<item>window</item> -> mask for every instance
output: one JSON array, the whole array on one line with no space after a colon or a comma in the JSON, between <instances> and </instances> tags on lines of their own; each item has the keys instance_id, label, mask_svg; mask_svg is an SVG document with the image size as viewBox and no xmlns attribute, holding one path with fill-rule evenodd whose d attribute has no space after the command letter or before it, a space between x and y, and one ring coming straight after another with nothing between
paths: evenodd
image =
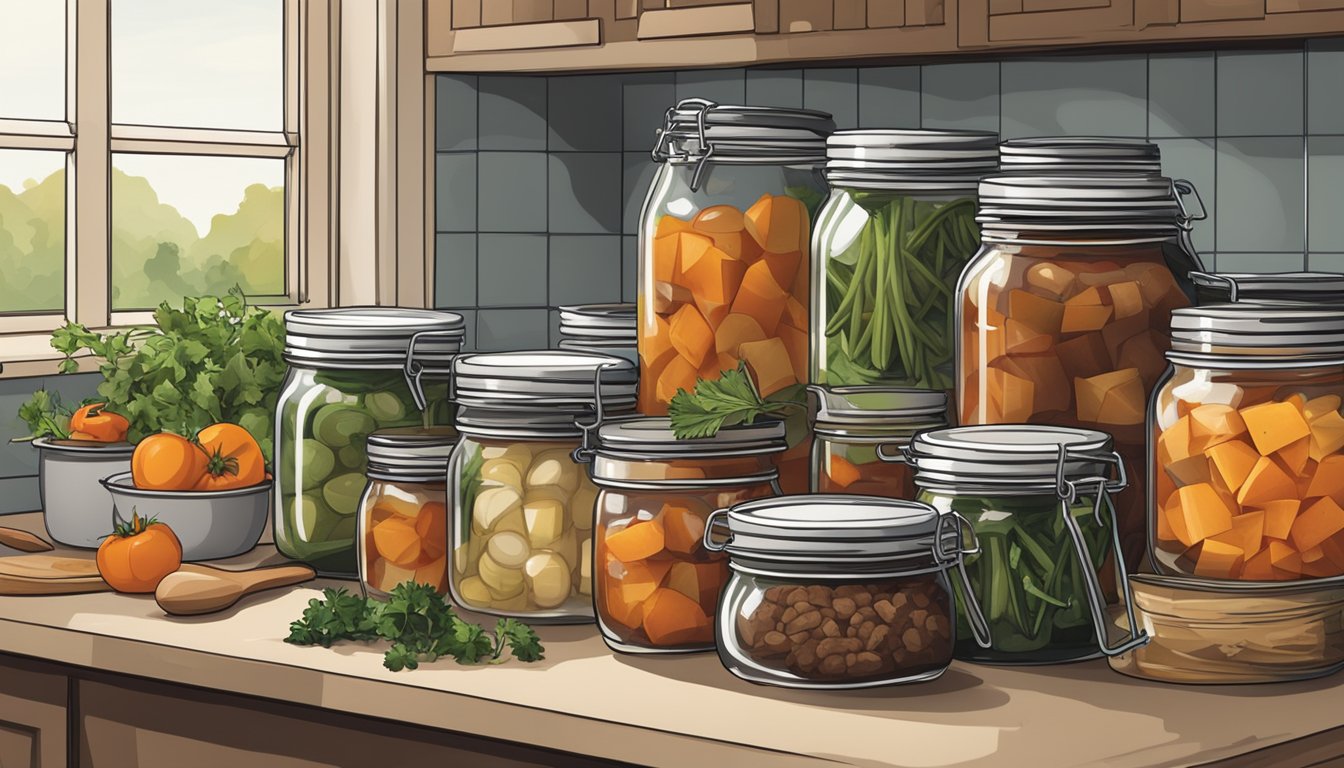
<instances>
[{"instance_id":1,"label":"window","mask_svg":"<svg viewBox=\"0 0 1344 768\"><path fill-rule=\"evenodd\" d=\"M283 306L309 301L303 238L299 236L309 211L328 206L321 189L299 189L305 174L302 134L327 122L310 105L303 78L312 71L318 91L327 85L326 62L305 59L307 34L326 35L328 4L301 0L121 0L0 0L0 143L0 334L45 333L70 318L94 327L142 321L159 302L198 293L221 293L238 284L257 302ZM325 304L325 289L310 300Z\"/></svg>"}]
</instances>

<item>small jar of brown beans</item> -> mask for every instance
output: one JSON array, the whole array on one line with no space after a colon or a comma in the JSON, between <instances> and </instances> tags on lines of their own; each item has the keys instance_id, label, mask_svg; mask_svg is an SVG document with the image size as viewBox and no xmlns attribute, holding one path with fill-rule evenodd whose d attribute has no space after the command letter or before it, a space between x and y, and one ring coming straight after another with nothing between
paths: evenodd
<instances>
[{"instance_id":1,"label":"small jar of brown beans","mask_svg":"<svg viewBox=\"0 0 1344 768\"><path fill-rule=\"evenodd\" d=\"M952 660L956 629L954 596L947 570L960 567L962 555L975 551L969 528L956 514L941 513L919 502L851 495L809 495L754 500L711 515L706 544L727 550L731 574L720 601L716 632L720 658L729 671L748 681L800 688L856 688L928 680L941 676Z\"/></svg>"}]
</instances>

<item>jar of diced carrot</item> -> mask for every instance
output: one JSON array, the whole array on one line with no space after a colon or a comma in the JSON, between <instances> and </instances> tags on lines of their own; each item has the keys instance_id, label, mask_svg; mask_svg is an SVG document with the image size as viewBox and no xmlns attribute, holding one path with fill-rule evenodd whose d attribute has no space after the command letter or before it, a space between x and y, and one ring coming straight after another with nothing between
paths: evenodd
<instances>
[{"instance_id":1,"label":"jar of diced carrot","mask_svg":"<svg viewBox=\"0 0 1344 768\"><path fill-rule=\"evenodd\" d=\"M1195 265L1177 237L1186 224L1168 178L1094 175L1085 177L999 176L981 182L978 220L982 227L983 248L963 274L959 289L959 412L962 425L1029 423L1094 429L1110 433L1133 481L1116 498L1121 549L1127 567L1137 567L1146 547L1144 472L1139 472L1146 445L1145 415L1148 399L1166 368L1171 310L1190 305L1193 292L1188 276Z\"/></svg>"},{"instance_id":2,"label":"jar of diced carrot","mask_svg":"<svg viewBox=\"0 0 1344 768\"><path fill-rule=\"evenodd\" d=\"M864 495L908 499L915 497L913 473L905 463L904 450L917 432L947 426L947 396L944 392L908 388L859 386L826 388L812 386L817 403L813 423L812 483L815 493Z\"/></svg>"},{"instance_id":3,"label":"jar of diced carrot","mask_svg":"<svg viewBox=\"0 0 1344 768\"><path fill-rule=\"evenodd\" d=\"M808 380L809 336L809 261L812 226L827 191L821 169L826 157L825 137L835 129L830 116L816 111L720 105L692 98L669 110L653 157L661 163L644 203L640 224L639 306L640 413L665 416L668 404L679 390L693 391L699 380L717 380L723 372L747 363L763 398ZM782 458L781 477L787 491L806 491L808 443L802 417L791 430L790 451Z\"/></svg>"},{"instance_id":4,"label":"jar of diced carrot","mask_svg":"<svg viewBox=\"0 0 1344 768\"><path fill-rule=\"evenodd\" d=\"M1154 398L1151 416L1152 560L1160 573L1188 575L1214 580L1281 581L1333 578L1344 574L1344 313L1336 308L1287 303L1223 303L1173 312L1171 373Z\"/></svg>"},{"instance_id":5,"label":"jar of diced carrot","mask_svg":"<svg viewBox=\"0 0 1344 768\"><path fill-rule=\"evenodd\" d=\"M436 427L431 429L401 428L376 431L367 438L368 482L359 505L357 529L359 575L366 592L383 598L397 585L407 581L429 585L442 594L447 594L447 465L458 435L451 427Z\"/></svg>"},{"instance_id":6,"label":"jar of diced carrot","mask_svg":"<svg viewBox=\"0 0 1344 768\"><path fill-rule=\"evenodd\" d=\"M592 479L600 489L595 509L593 599L603 640L616 651L640 653L680 653L714 649L714 616L721 589L728 579L727 557L704 546L705 522L712 511L755 498L778 494L778 472L772 460L786 448L784 423L771 421L721 429L713 438L676 440L666 417L615 420L600 427L591 467Z\"/></svg>"}]
</instances>

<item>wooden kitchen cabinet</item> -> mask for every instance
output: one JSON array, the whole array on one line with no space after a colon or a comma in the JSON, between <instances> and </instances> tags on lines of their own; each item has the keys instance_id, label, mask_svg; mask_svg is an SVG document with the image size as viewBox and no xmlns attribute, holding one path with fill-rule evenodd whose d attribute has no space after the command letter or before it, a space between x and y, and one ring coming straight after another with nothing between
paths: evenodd
<instances>
[{"instance_id":1,"label":"wooden kitchen cabinet","mask_svg":"<svg viewBox=\"0 0 1344 768\"><path fill-rule=\"evenodd\" d=\"M617 6L627 9L637 0L425 0L428 56L457 55L488 52L546 50L600 45L604 42L603 15L608 22L617 22ZM625 24L619 26L633 31L634 17L630 16ZM617 31L609 25L606 33Z\"/></svg>"},{"instance_id":2,"label":"wooden kitchen cabinet","mask_svg":"<svg viewBox=\"0 0 1344 768\"><path fill-rule=\"evenodd\" d=\"M67 765L67 735L66 716L69 681L57 666L33 662L18 663L0 656L0 768L62 768Z\"/></svg>"}]
</instances>

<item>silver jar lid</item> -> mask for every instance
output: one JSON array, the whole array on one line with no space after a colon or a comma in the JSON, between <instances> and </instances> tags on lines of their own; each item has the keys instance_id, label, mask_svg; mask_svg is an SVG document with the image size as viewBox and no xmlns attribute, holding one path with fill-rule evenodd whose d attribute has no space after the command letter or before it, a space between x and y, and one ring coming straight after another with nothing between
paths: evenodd
<instances>
[{"instance_id":1,"label":"silver jar lid","mask_svg":"<svg viewBox=\"0 0 1344 768\"><path fill-rule=\"evenodd\" d=\"M1265 273L1216 273L1192 272L1190 276L1198 292L1216 300L1203 303L1278 301L1295 301L1315 304L1344 302L1344 274L1319 272Z\"/></svg>"},{"instance_id":2,"label":"silver jar lid","mask_svg":"<svg viewBox=\"0 0 1344 768\"><path fill-rule=\"evenodd\" d=\"M706 525L705 543L710 549L727 551L734 569L760 573L832 571L850 573L899 575L923 568L952 566L969 549L962 544L961 517L943 514L921 502L870 496L813 494L766 498L749 501L712 513ZM719 524L726 524L727 536L721 543L715 539Z\"/></svg>"},{"instance_id":3,"label":"silver jar lid","mask_svg":"<svg viewBox=\"0 0 1344 768\"><path fill-rule=\"evenodd\" d=\"M347 308L291 310L285 313L285 344L283 355L287 362L300 365L365 369L402 369L406 364L413 337L420 334L415 343L415 358L426 370L447 373L460 349L465 333L465 321L461 315L446 311L389 307L351 307Z\"/></svg>"},{"instance_id":4,"label":"silver jar lid","mask_svg":"<svg viewBox=\"0 0 1344 768\"><path fill-rule=\"evenodd\" d=\"M985 178L979 185L979 207L976 219L986 229L1025 227L1033 229L1069 229L1092 228L1127 230L1144 230L1179 229L1187 219L1178 200L1172 180L1161 176L1097 175L1088 176L1002 175Z\"/></svg>"},{"instance_id":5,"label":"silver jar lid","mask_svg":"<svg viewBox=\"0 0 1344 768\"><path fill-rule=\"evenodd\" d=\"M1074 174L1095 172L1161 176L1161 159L1159 146L1146 140L1108 137L1039 137L1007 140L999 144L999 162L1004 172L1040 174Z\"/></svg>"},{"instance_id":6,"label":"silver jar lid","mask_svg":"<svg viewBox=\"0 0 1344 768\"><path fill-rule=\"evenodd\" d=\"M367 474L371 479L419 482L445 482L448 461L458 440L458 433L450 427L418 428L412 427L381 430L371 433L366 440L368 464Z\"/></svg>"},{"instance_id":7,"label":"silver jar lid","mask_svg":"<svg viewBox=\"0 0 1344 768\"><path fill-rule=\"evenodd\" d=\"M613 339L623 341L637 339L637 305L630 303L611 303L607 304L572 305L559 307L560 325L559 329L562 337L589 340Z\"/></svg>"},{"instance_id":8,"label":"silver jar lid","mask_svg":"<svg viewBox=\"0 0 1344 768\"><path fill-rule=\"evenodd\" d=\"M483 437L528 437L534 439L561 439L580 436L582 432L575 420L597 412L599 398L603 411L614 414L630 413L636 402L637 371L631 360L612 356L564 350L489 353L458 356L453 365L453 398L460 406L455 423L460 433ZM601 373L601 391L596 386L599 369Z\"/></svg>"},{"instance_id":9,"label":"silver jar lid","mask_svg":"<svg viewBox=\"0 0 1344 768\"><path fill-rule=\"evenodd\" d=\"M816 398L814 433L824 436L855 437L870 437L874 439L889 439L893 437L909 437L922 430L946 426L948 399L946 392L911 388L867 386L824 387L814 386L809 388Z\"/></svg>"},{"instance_id":10,"label":"silver jar lid","mask_svg":"<svg viewBox=\"0 0 1344 768\"><path fill-rule=\"evenodd\" d=\"M1188 365L1223 365L1240 368L1311 367L1344 363L1344 313L1338 308L1314 307L1295 302L1273 302L1263 301L1219 304L1177 309L1172 311L1172 350L1166 354L1170 361Z\"/></svg>"},{"instance_id":11,"label":"silver jar lid","mask_svg":"<svg viewBox=\"0 0 1344 768\"><path fill-rule=\"evenodd\" d=\"M932 430L915 435L907 450L907 460L915 469L914 481L918 487L987 493L1024 491L1055 490L1061 477L1065 480L1106 477L1108 464L1115 464L1111 436L1103 432L1076 428L1038 425L985 425Z\"/></svg>"},{"instance_id":12,"label":"silver jar lid","mask_svg":"<svg viewBox=\"0 0 1344 768\"><path fill-rule=\"evenodd\" d=\"M997 134L984 132L939 130L847 130L834 132L827 140L826 178L832 185L853 188L953 194L973 194L980 179L996 172L998 165Z\"/></svg>"},{"instance_id":13,"label":"silver jar lid","mask_svg":"<svg viewBox=\"0 0 1344 768\"><path fill-rule=\"evenodd\" d=\"M799 164L820 163L825 160L825 138L836 129L831 114L812 110L726 105L700 99L687 99L668 109L653 152L654 160L660 162L697 163L712 155L713 162L732 163Z\"/></svg>"}]
</instances>

